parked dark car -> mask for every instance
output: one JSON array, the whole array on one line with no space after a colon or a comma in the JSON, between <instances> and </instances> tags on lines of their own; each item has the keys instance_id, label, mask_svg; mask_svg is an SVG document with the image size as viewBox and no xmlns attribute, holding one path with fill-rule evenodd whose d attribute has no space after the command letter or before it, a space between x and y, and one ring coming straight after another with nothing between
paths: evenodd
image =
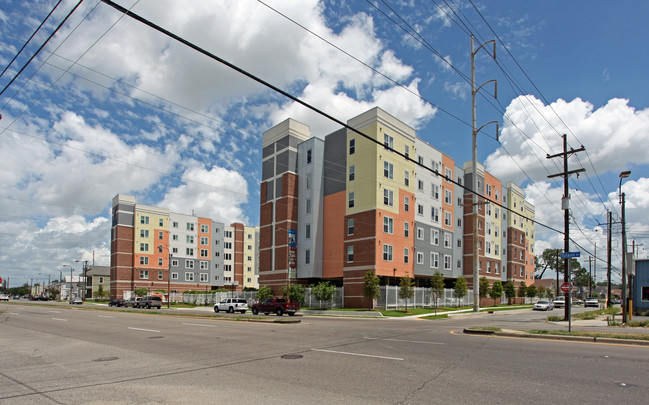
<instances>
[{"instance_id":1,"label":"parked dark car","mask_svg":"<svg viewBox=\"0 0 649 405\"><path fill-rule=\"evenodd\" d=\"M38 296L30 296L30 298L29 299L33 301L49 301L49 298L45 296L41 295L36 295Z\"/></svg>"},{"instance_id":2,"label":"parked dark car","mask_svg":"<svg viewBox=\"0 0 649 405\"><path fill-rule=\"evenodd\" d=\"M129 307L129 306L133 308L139 308L140 306L140 302L142 301L142 297L132 297L130 298L124 302L124 307Z\"/></svg>"},{"instance_id":3,"label":"parked dark car","mask_svg":"<svg viewBox=\"0 0 649 405\"><path fill-rule=\"evenodd\" d=\"M124 306L124 304L126 300L121 298L117 298L109 301L108 305L109 307L113 306L120 307Z\"/></svg>"}]
</instances>

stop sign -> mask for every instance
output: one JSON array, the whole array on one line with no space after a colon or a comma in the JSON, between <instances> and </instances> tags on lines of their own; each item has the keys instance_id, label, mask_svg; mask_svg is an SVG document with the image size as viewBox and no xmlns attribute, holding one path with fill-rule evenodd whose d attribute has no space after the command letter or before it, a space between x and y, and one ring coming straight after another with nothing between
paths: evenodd
<instances>
[{"instance_id":1,"label":"stop sign","mask_svg":"<svg viewBox=\"0 0 649 405\"><path fill-rule=\"evenodd\" d=\"M571 286L569 282L566 282L562 283L560 288L563 293L569 293L571 290Z\"/></svg>"}]
</instances>

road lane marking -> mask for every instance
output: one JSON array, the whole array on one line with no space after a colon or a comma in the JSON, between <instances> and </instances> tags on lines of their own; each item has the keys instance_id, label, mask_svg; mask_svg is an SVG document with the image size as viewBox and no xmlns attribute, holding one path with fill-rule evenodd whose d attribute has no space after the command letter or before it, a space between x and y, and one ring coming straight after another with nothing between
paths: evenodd
<instances>
[{"instance_id":1,"label":"road lane marking","mask_svg":"<svg viewBox=\"0 0 649 405\"><path fill-rule=\"evenodd\" d=\"M183 325L194 326L211 327L215 327L215 325L202 324L192 323L182 323Z\"/></svg>"},{"instance_id":2,"label":"road lane marking","mask_svg":"<svg viewBox=\"0 0 649 405\"><path fill-rule=\"evenodd\" d=\"M425 344L440 345L446 345L446 343L434 342L421 341L405 340L400 339L382 338L378 338L364 337L364 339L371 340L381 340L398 342L417 343Z\"/></svg>"},{"instance_id":3,"label":"road lane marking","mask_svg":"<svg viewBox=\"0 0 649 405\"><path fill-rule=\"evenodd\" d=\"M7 313L13 315L19 315L19 313L11 312Z\"/></svg>"},{"instance_id":4,"label":"road lane marking","mask_svg":"<svg viewBox=\"0 0 649 405\"><path fill-rule=\"evenodd\" d=\"M98 317L105 318L109 318L113 319L115 318L114 316L98 315Z\"/></svg>"},{"instance_id":5,"label":"road lane marking","mask_svg":"<svg viewBox=\"0 0 649 405\"><path fill-rule=\"evenodd\" d=\"M68 321L67 319L57 318L51 318L52 320L67 321Z\"/></svg>"},{"instance_id":6,"label":"road lane marking","mask_svg":"<svg viewBox=\"0 0 649 405\"><path fill-rule=\"evenodd\" d=\"M52 310L48 311L51 313L60 313L60 311Z\"/></svg>"},{"instance_id":7,"label":"road lane marking","mask_svg":"<svg viewBox=\"0 0 649 405\"><path fill-rule=\"evenodd\" d=\"M355 353L329 350L321 349L313 349L313 348L309 350L330 353L338 354L342 354L356 356L367 357L383 359L394 360L401 361L405 359L401 358L383 356Z\"/></svg>"},{"instance_id":8,"label":"road lane marking","mask_svg":"<svg viewBox=\"0 0 649 405\"><path fill-rule=\"evenodd\" d=\"M128 327L128 329L133 330L143 331L159 333L161 332L158 330L144 329L142 328Z\"/></svg>"}]
</instances>

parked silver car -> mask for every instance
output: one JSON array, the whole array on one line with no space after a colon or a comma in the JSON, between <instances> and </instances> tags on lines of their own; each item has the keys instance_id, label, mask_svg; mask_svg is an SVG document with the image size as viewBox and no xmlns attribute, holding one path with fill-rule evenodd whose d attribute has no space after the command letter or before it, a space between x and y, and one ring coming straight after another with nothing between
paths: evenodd
<instances>
[{"instance_id":1,"label":"parked silver car","mask_svg":"<svg viewBox=\"0 0 649 405\"><path fill-rule=\"evenodd\" d=\"M584 306L587 307L594 307L598 308L599 306L599 302L597 298L587 298L584 302Z\"/></svg>"},{"instance_id":2,"label":"parked silver car","mask_svg":"<svg viewBox=\"0 0 649 405\"><path fill-rule=\"evenodd\" d=\"M551 301L547 300L539 300L534 304L533 309L534 310L538 310L547 311L552 310L554 309L554 305Z\"/></svg>"}]
</instances>

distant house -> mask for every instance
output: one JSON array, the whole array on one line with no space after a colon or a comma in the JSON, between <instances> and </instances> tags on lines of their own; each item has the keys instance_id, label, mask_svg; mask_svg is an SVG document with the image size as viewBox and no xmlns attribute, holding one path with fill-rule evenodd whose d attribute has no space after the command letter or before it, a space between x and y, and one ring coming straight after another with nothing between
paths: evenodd
<instances>
[{"instance_id":1,"label":"distant house","mask_svg":"<svg viewBox=\"0 0 649 405\"><path fill-rule=\"evenodd\" d=\"M541 286L542 287L550 291L551 291L553 296L557 296L557 291L556 280L554 279L534 279L534 284L538 290Z\"/></svg>"},{"instance_id":2,"label":"distant house","mask_svg":"<svg viewBox=\"0 0 649 405\"><path fill-rule=\"evenodd\" d=\"M95 297L95 293L99 290L99 286L101 285L103 290L107 292L106 298L109 296L110 290L110 266L88 266L86 273L87 278L87 282L85 294L85 299L90 299Z\"/></svg>"}]
</instances>

